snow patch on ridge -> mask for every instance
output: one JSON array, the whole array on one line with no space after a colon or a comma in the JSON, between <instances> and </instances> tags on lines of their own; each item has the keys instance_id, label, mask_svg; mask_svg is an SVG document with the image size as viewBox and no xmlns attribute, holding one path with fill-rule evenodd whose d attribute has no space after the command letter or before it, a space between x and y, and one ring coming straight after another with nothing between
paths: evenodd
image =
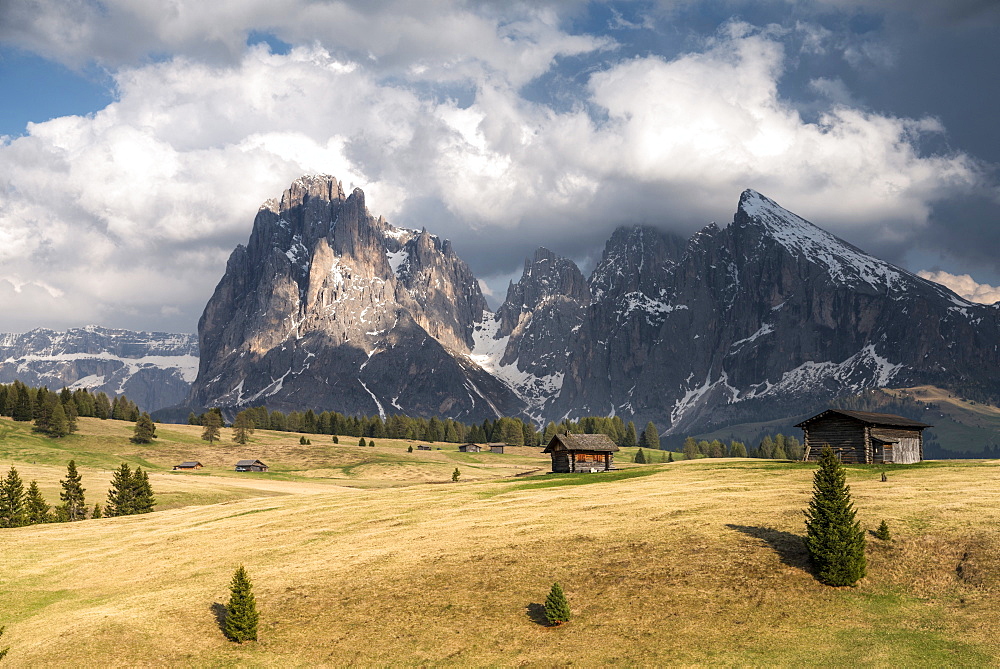
<instances>
[{"instance_id":1,"label":"snow patch on ridge","mask_svg":"<svg viewBox=\"0 0 1000 669\"><path fill-rule=\"evenodd\" d=\"M762 226L770 236L796 257L804 257L825 267L833 280L848 284L864 283L877 287L904 288L907 282L904 273L893 265L869 255L791 212L787 211L768 198L752 190L746 190L741 197L739 207L752 219Z\"/></svg>"}]
</instances>

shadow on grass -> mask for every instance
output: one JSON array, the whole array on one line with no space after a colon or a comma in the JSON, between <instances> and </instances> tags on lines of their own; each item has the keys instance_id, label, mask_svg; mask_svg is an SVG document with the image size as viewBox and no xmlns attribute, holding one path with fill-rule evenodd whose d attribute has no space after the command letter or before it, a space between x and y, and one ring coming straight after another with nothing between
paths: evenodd
<instances>
[{"instance_id":1,"label":"shadow on grass","mask_svg":"<svg viewBox=\"0 0 1000 669\"><path fill-rule=\"evenodd\" d=\"M209 607L212 613L215 618L219 628L225 634L225 624L227 613L227 609L225 605L216 601Z\"/></svg>"},{"instance_id":2,"label":"shadow on grass","mask_svg":"<svg viewBox=\"0 0 1000 669\"><path fill-rule=\"evenodd\" d=\"M788 532L777 530L773 528L727 524L727 527L763 541L779 555L782 563L788 566L799 568L811 573L809 558L801 536Z\"/></svg>"},{"instance_id":3,"label":"shadow on grass","mask_svg":"<svg viewBox=\"0 0 1000 669\"><path fill-rule=\"evenodd\" d=\"M526 608L526 616L533 622L542 626L548 626L548 621L545 614L545 608L543 604L537 603L531 603Z\"/></svg>"}]
</instances>

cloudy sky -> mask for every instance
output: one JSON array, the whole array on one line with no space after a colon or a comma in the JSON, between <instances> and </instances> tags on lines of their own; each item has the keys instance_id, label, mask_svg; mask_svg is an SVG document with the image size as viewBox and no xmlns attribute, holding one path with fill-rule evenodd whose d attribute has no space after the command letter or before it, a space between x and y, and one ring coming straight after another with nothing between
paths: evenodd
<instances>
[{"instance_id":1,"label":"cloudy sky","mask_svg":"<svg viewBox=\"0 0 1000 669\"><path fill-rule=\"evenodd\" d=\"M0 5L0 251L0 332L90 324L192 333L233 247L247 240L258 205L304 173L329 173L366 191L369 208L399 226L422 227L453 240L459 253L498 296L536 245L591 265L614 226L641 223L689 234L711 221L730 222L741 190L750 187L870 252L943 282L979 302L1000 300L1000 154L1000 10L993 0L620 1L536 0L530 3L420 0L323 1L319 0L4 0Z\"/></svg>"}]
</instances>

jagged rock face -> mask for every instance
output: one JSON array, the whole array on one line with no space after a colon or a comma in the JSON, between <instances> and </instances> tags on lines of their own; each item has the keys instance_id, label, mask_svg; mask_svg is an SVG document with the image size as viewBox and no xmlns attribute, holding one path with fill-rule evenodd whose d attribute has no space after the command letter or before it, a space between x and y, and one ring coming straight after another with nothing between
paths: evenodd
<instances>
[{"instance_id":1,"label":"jagged rock face","mask_svg":"<svg viewBox=\"0 0 1000 669\"><path fill-rule=\"evenodd\" d=\"M196 337L187 334L151 333L89 326L61 332L44 329L36 329L24 334L0 334L0 383L10 383L17 379L31 386L46 386L54 390L83 388L110 395L125 394L147 412L180 403L187 397L198 366L198 350Z\"/></svg>"},{"instance_id":2,"label":"jagged rock face","mask_svg":"<svg viewBox=\"0 0 1000 669\"><path fill-rule=\"evenodd\" d=\"M265 403L276 409L331 409L353 414L443 415L470 420L520 412L522 405L510 390L467 362L475 326L487 307L474 275L447 242L427 233L396 228L369 213L360 188L347 197L335 178L303 177L292 184L279 201L267 201L258 212L248 246L238 246L198 325L203 357L190 402L197 406L240 406Z\"/></svg>"},{"instance_id":3,"label":"jagged rock face","mask_svg":"<svg viewBox=\"0 0 1000 669\"><path fill-rule=\"evenodd\" d=\"M369 213L360 189L349 195L330 176L298 179L279 201L269 201L259 211L248 246L237 247L199 325L202 363L190 397L193 405L232 407L265 403L279 409L333 409L352 414L401 413L473 419L518 414L539 422L589 415L620 415L641 425L650 420L674 435L747 420L789 416L808 404L873 387L919 383L1000 391L1000 308L966 302L947 289L870 256L752 191L743 192L733 222L724 228L711 224L688 240L646 226L616 229L588 280L571 261L539 248L495 315L489 312L474 276L447 243L427 233L395 228Z\"/></svg>"},{"instance_id":4,"label":"jagged rock face","mask_svg":"<svg viewBox=\"0 0 1000 669\"><path fill-rule=\"evenodd\" d=\"M1000 334L997 308L967 302L948 290L870 256L791 213L754 191L745 191L732 224L723 230L711 224L691 239L677 263L663 263L647 281L656 293L642 291L634 300L607 300L637 282L599 267L591 279L595 301L570 360L560 397L552 404L553 413L624 413L640 421L653 420L675 433L722 425L766 411L792 414L798 405L872 387L917 383L951 385L979 380L996 389L1000 359L993 343ZM633 255L616 249L612 241L604 257Z\"/></svg>"}]
</instances>

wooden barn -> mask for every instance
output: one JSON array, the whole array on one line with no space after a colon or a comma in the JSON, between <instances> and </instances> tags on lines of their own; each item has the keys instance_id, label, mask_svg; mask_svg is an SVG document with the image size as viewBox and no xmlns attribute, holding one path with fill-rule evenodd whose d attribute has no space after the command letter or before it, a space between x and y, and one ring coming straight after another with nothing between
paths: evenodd
<instances>
[{"instance_id":1,"label":"wooden barn","mask_svg":"<svg viewBox=\"0 0 1000 669\"><path fill-rule=\"evenodd\" d=\"M172 470L193 470L200 469L203 467L202 463L195 461L189 462L184 462L174 466Z\"/></svg>"},{"instance_id":2,"label":"wooden barn","mask_svg":"<svg viewBox=\"0 0 1000 669\"><path fill-rule=\"evenodd\" d=\"M552 473L609 471L613 469L613 453L619 450L618 446L605 434L556 434L542 452L550 454L552 461Z\"/></svg>"},{"instance_id":3,"label":"wooden barn","mask_svg":"<svg viewBox=\"0 0 1000 669\"><path fill-rule=\"evenodd\" d=\"M460 452L473 452L477 453L482 451L482 447L476 444L468 443L470 444L464 444L458 447Z\"/></svg>"},{"instance_id":4,"label":"wooden barn","mask_svg":"<svg viewBox=\"0 0 1000 669\"><path fill-rule=\"evenodd\" d=\"M240 472L268 472L268 466L259 460L241 460L236 463L235 471Z\"/></svg>"},{"instance_id":5,"label":"wooden barn","mask_svg":"<svg viewBox=\"0 0 1000 669\"><path fill-rule=\"evenodd\" d=\"M416 450L424 450L429 451L433 449L428 445L418 445Z\"/></svg>"},{"instance_id":6,"label":"wooden barn","mask_svg":"<svg viewBox=\"0 0 1000 669\"><path fill-rule=\"evenodd\" d=\"M488 444L490 452L494 453L498 453L502 454L505 453L505 448L509 445L505 443L491 443Z\"/></svg>"},{"instance_id":7,"label":"wooden barn","mask_svg":"<svg viewBox=\"0 0 1000 669\"><path fill-rule=\"evenodd\" d=\"M828 444L844 463L899 463L903 464L919 462L923 460L923 445L922 430L932 426L907 418L891 414L829 409L798 424L804 433L805 460L817 461L823 446Z\"/></svg>"}]
</instances>

